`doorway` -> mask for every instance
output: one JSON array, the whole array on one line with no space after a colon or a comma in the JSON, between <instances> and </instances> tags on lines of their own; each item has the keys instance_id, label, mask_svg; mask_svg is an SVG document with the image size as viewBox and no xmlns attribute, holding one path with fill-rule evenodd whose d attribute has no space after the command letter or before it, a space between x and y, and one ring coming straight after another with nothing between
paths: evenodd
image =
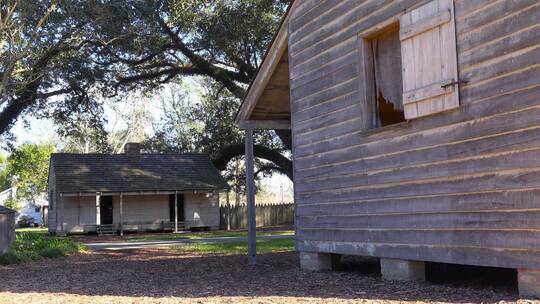
<instances>
[{"instance_id":1,"label":"doorway","mask_svg":"<svg viewBox=\"0 0 540 304\"><path fill-rule=\"evenodd\" d=\"M111 196L101 196L100 201L100 221L101 225L112 225L113 223L113 197Z\"/></svg>"},{"instance_id":2,"label":"doorway","mask_svg":"<svg viewBox=\"0 0 540 304\"><path fill-rule=\"evenodd\" d=\"M185 220L184 213L184 195L182 194L177 194L178 200L178 207L177 211L178 219L179 222L183 222ZM171 223L175 222L175 196L176 195L173 194L169 195L169 207L170 221Z\"/></svg>"}]
</instances>

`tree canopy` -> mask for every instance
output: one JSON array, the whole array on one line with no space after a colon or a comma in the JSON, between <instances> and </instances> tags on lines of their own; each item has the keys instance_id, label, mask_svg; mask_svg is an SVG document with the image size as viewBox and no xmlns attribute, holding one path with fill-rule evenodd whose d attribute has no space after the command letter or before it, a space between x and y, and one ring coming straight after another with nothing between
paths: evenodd
<instances>
[{"instance_id":1,"label":"tree canopy","mask_svg":"<svg viewBox=\"0 0 540 304\"><path fill-rule=\"evenodd\" d=\"M11 182L10 179L7 169L7 157L1 150L0 152L0 192L10 187Z\"/></svg>"},{"instance_id":2,"label":"tree canopy","mask_svg":"<svg viewBox=\"0 0 540 304\"><path fill-rule=\"evenodd\" d=\"M1 2L0 8L4 48L0 49L0 70L2 82L0 93L0 135L7 137L10 128L16 120L28 114L54 119L64 133L74 137L89 138L94 141L103 141L103 99L121 96L134 90L151 92L183 77L198 75L205 77L207 82L220 97L207 100L216 104L205 104L190 113L194 117L204 115L207 122L202 131L194 134L197 145L203 145L212 156L217 166L224 170L230 160L243 154L241 135L232 125L225 129L222 124L232 124L232 118L248 84L255 74L289 1L285 0L40 0L33 1L7 0ZM290 135L280 131L281 144L276 145L274 132L261 135L255 150L256 156L274 163L273 168L292 177L292 165L283 150L290 149ZM160 141L173 147L186 144ZM81 130L81 126L95 131L94 133Z\"/></svg>"},{"instance_id":3,"label":"tree canopy","mask_svg":"<svg viewBox=\"0 0 540 304\"><path fill-rule=\"evenodd\" d=\"M16 197L19 200L29 201L34 203L39 196L46 192L50 157L55 148L50 144L27 144L20 145L9 157L8 162L7 171L12 181L14 181L17 188Z\"/></svg>"}]
</instances>

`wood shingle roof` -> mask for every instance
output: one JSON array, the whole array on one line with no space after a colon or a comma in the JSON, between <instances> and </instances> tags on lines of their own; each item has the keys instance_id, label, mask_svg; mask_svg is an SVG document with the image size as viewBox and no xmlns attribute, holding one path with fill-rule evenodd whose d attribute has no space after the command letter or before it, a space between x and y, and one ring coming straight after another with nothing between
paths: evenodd
<instances>
[{"instance_id":1,"label":"wood shingle roof","mask_svg":"<svg viewBox=\"0 0 540 304\"><path fill-rule=\"evenodd\" d=\"M15 211L13 210L0 205L0 214L13 213L15 213Z\"/></svg>"},{"instance_id":2,"label":"wood shingle roof","mask_svg":"<svg viewBox=\"0 0 540 304\"><path fill-rule=\"evenodd\" d=\"M224 190L230 188L226 182L212 163L208 156L204 154L140 154L136 155L116 154L53 154L51 158L51 168L54 172L57 191L61 193L127 192L176 191L197 191Z\"/></svg>"}]
</instances>

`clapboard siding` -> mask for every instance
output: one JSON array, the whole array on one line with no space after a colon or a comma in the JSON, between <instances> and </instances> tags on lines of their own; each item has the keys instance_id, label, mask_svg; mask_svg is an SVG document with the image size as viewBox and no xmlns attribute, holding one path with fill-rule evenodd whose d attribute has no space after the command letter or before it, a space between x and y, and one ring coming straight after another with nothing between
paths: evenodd
<instances>
[{"instance_id":1,"label":"clapboard siding","mask_svg":"<svg viewBox=\"0 0 540 304\"><path fill-rule=\"evenodd\" d=\"M529 168L540 167L540 148L533 148L529 150L519 151L514 151L483 155L475 155L468 158L437 162L418 165L414 164L408 166L395 169L384 169L377 172L356 172L353 174L332 176L331 178L320 178L316 180L300 184L296 186L297 193L303 193L313 191L320 191L387 183L395 183L403 181L420 180L425 180L429 181L435 178L472 174L476 172L485 172L517 168Z\"/></svg>"},{"instance_id":2,"label":"clapboard siding","mask_svg":"<svg viewBox=\"0 0 540 304\"><path fill-rule=\"evenodd\" d=\"M540 3L530 0L455 0L459 77L468 82L460 87L461 104L459 108L376 130L365 130L362 118L364 93L357 35L399 18L400 13L427 1L415 0L388 1L384 0L354 1L300 1L301 11L293 12L289 26L289 62L294 153L294 168L298 247L300 251L318 251L492 266L540 268L540 219L540 117Z\"/></svg>"},{"instance_id":3,"label":"clapboard siding","mask_svg":"<svg viewBox=\"0 0 540 304\"><path fill-rule=\"evenodd\" d=\"M327 242L353 242L359 240L363 240L367 243L405 244L409 243L419 245L442 246L458 246L496 248L507 249L505 248L537 250L540 246L540 231L532 229L523 230L517 229L510 230L494 229L414 229L410 228L404 229L350 229L338 228L328 229L324 228L314 229L303 228L301 236L298 240L315 240Z\"/></svg>"},{"instance_id":4,"label":"clapboard siding","mask_svg":"<svg viewBox=\"0 0 540 304\"><path fill-rule=\"evenodd\" d=\"M354 7L362 5L359 9L357 9L346 15L346 19L338 17L333 19L331 24L333 32L324 29L325 35L322 35L314 29L313 29L319 40L307 38L296 44L289 39L289 52L292 66L294 66L298 63L302 62L309 58L315 57L326 50L356 35L363 30L382 22L396 15L420 1L421 0L383 1L371 1L365 6L356 1L343 1ZM291 86L294 80L291 79Z\"/></svg>"},{"instance_id":5,"label":"clapboard siding","mask_svg":"<svg viewBox=\"0 0 540 304\"><path fill-rule=\"evenodd\" d=\"M540 187L540 168L517 168L510 170L492 171L473 174L466 176L455 176L440 178L435 178L428 181L424 180L416 180L377 185L363 186L359 186L343 189L296 194L297 202L299 206L313 202L333 202L355 200L361 200L381 198L392 198L437 195L452 193L469 192L472 188L476 191L489 191L493 189L502 189L506 190L524 188L533 188Z\"/></svg>"},{"instance_id":6,"label":"clapboard siding","mask_svg":"<svg viewBox=\"0 0 540 304\"><path fill-rule=\"evenodd\" d=\"M486 61L493 60L502 54L518 51L518 50L540 43L540 26L534 26L509 34L505 35L501 38L485 44L481 46L483 47L461 52L458 46L460 65L465 69L470 68L470 66L477 65L482 63L486 64Z\"/></svg>"},{"instance_id":7,"label":"clapboard siding","mask_svg":"<svg viewBox=\"0 0 540 304\"><path fill-rule=\"evenodd\" d=\"M344 159L354 159L356 155L358 158L381 157L393 153L408 153L421 148L425 153L429 149L438 149L441 145L448 146L456 143L469 142L489 136L494 136L540 125L540 107L536 106L505 113L480 118L411 134L399 136L395 138L360 144L354 146L332 149L330 142L327 151L316 151L326 147L320 143L314 146L324 146L320 147L313 147L315 153L301 147L295 148L296 156L295 161L299 162L301 167L307 169L337 162ZM324 128L321 136L326 137ZM307 151L302 155L297 151ZM462 143L465 147L458 148L466 149L466 143Z\"/></svg>"},{"instance_id":8,"label":"clapboard siding","mask_svg":"<svg viewBox=\"0 0 540 304\"><path fill-rule=\"evenodd\" d=\"M330 203L315 203L305 204L297 210L297 216L320 216L318 217L341 215L370 215L409 214L412 210L415 214L430 213L447 213L480 212L537 210L540 197L540 190L528 188L523 189L506 191L496 190L489 192L465 193L448 194L425 196L418 196L410 198L398 198L386 199L382 198L367 200L348 201L339 203L334 202Z\"/></svg>"},{"instance_id":9,"label":"clapboard siding","mask_svg":"<svg viewBox=\"0 0 540 304\"><path fill-rule=\"evenodd\" d=\"M459 142L455 144L444 146L440 146L428 153L424 150L411 151L407 152L406 157L401 153L388 155L383 158L365 159L358 159L331 164L302 171L297 171L297 177L302 178L304 182L308 181L326 179L338 176L353 174L357 174L366 170L378 171L383 170L388 170L394 168L411 167L425 160L425 165L440 162L444 162L459 161L470 157L479 156L481 157L488 154L512 152L521 149L527 149L539 147L536 141L540 140L540 129L537 125L534 129L525 129L519 132L513 132L493 137L487 137L476 140L467 145L463 143ZM358 167L362 167L362 171L358 171Z\"/></svg>"},{"instance_id":10,"label":"clapboard siding","mask_svg":"<svg viewBox=\"0 0 540 304\"><path fill-rule=\"evenodd\" d=\"M319 56L309 59L296 65L290 65L290 77L295 79L315 70L319 68L327 65L334 60L338 60L343 56L353 51L357 51L357 41L356 37L352 37L329 49Z\"/></svg>"},{"instance_id":11,"label":"clapboard siding","mask_svg":"<svg viewBox=\"0 0 540 304\"><path fill-rule=\"evenodd\" d=\"M305 229L314 229L322 227L330 227L334 229L382 229L386 228L393 229L490 229L512 230L510 229L525 229L529 230L540 229L540 209L528 209L523 211L519 210L511 212L495 212L489 211L464 213L466 212L450 213L416 213L384 215L370 214L364 215L318 216L308 216L300 217L297 223Z\"/></svg>"},{"instance_id":12,"label":"clapboard siding","mask_svg":"<svg viewBox=\"0 0 540 304\"><path fill-rule=\"evenodd\" d=\"M483 0L478 0L476 4L475 8L482 8L482 14L475 13L474 8L470 7L465 7L465 5L473 3L475 1L459 1L455 6L459 21L456 25L456 29L458 33L465 33L471 31L477 31L483 27L494 22L500 21L510 15L516 14L518 12L522 9L532 5L538 4L537 0L502 0L492 1L489 3Z\"/></svg>"}]
</instances>

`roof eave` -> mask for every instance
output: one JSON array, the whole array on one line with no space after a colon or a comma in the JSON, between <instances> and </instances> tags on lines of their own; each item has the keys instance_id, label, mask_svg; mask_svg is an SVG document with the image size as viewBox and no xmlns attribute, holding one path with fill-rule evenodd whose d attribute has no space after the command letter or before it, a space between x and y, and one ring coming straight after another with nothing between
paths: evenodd
<instances>
[{"instance_id":1,"label":"roof eave","mask_svg":"<svg viewBox=\"0 0 540 304\"><path fill-rule=\"evenodd\" d=\"M288 24L291 13L299 1L292 1L290 6L281 22L279 29L272 42L255 77L251 83L236 115L235 122L238 126L243 121L249 120L249 119L257 103L274 72L279 64L281 58L288 46Z\"/></svg>"}]
</instances>

